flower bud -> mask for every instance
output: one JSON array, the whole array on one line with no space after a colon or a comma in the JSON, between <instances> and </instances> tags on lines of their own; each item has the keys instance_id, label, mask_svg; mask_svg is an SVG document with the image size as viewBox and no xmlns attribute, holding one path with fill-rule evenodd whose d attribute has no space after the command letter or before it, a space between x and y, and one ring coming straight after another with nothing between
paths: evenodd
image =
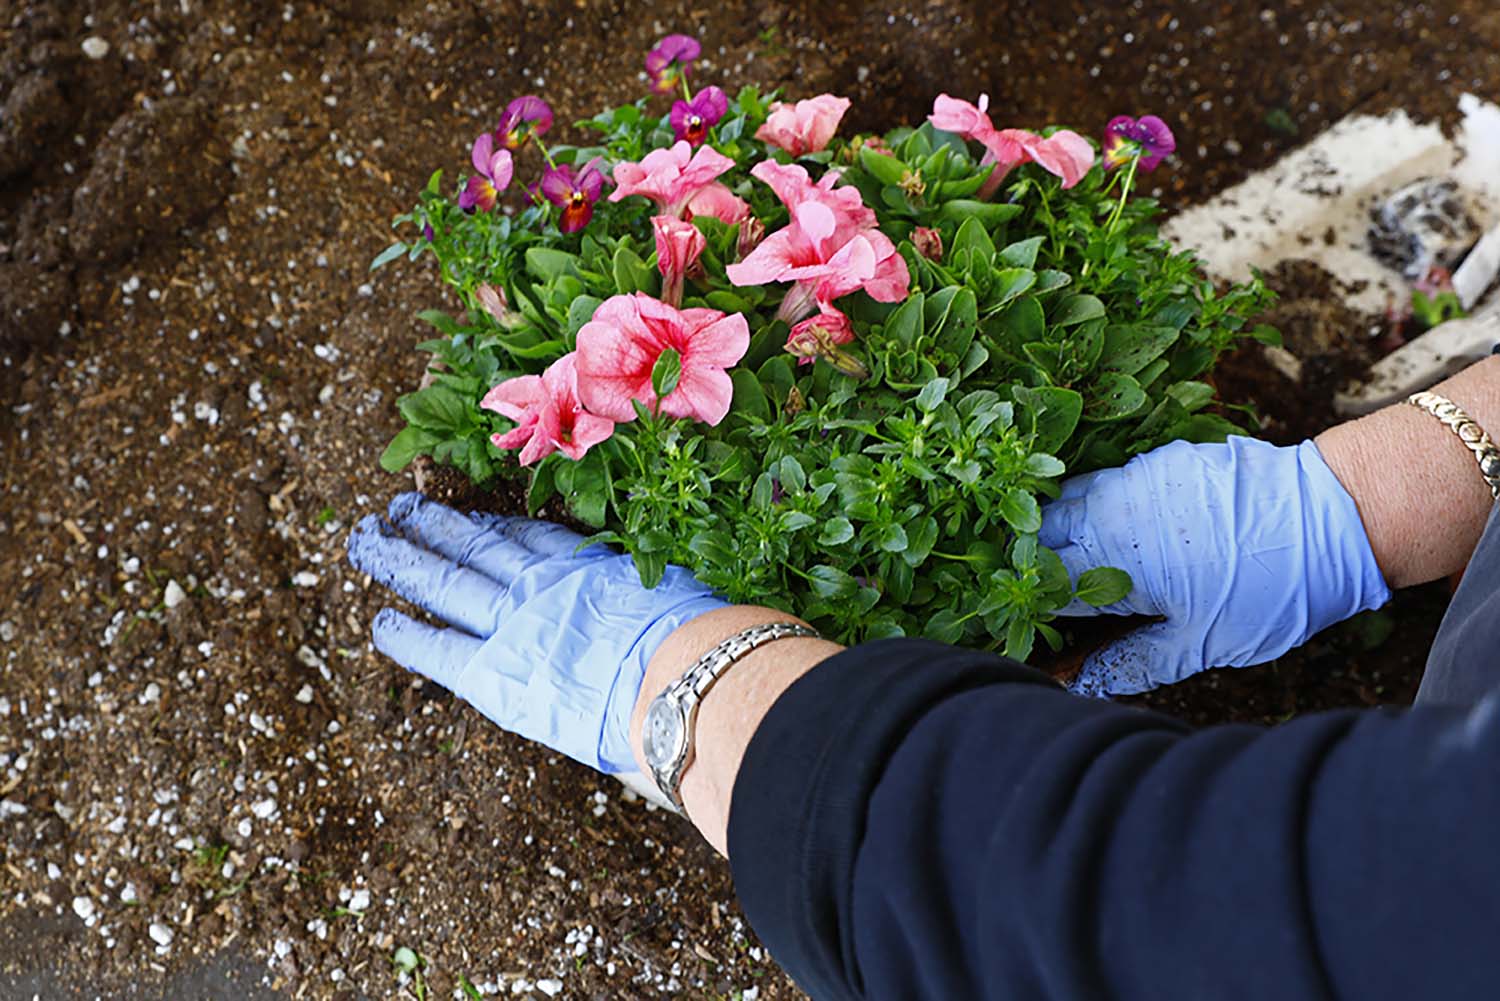
<instances>
[{"instance_id":1,"label":"flower bud","mask_svg":"<svg viewBox=\"0 0 1500 1001\"><path fill-rule=\"evenodd\" d=\"M499 323L505 324L509 317L509 312L504 291L497 287L489 284L480 284L475 290L475 296L482 308Z\"/></svg>"},{"instance_id":2,"label":"flower bud","mask_svg":"<svg viewBox=\"0 0 1500 1001\"><path fill-rule=\"evenodd\" d=\"M741 222L737 245L737 253L742 260L762 242L766 234L765 226L759 219L752 216Z\"/></svg>"},{"instance_id":3,"label":"flower bud","mask_svg":"<svg viewBox=\"0 0 1500 1001\"><path fill-rule=\"evenodd\" d=\"M911 236L914 247L921 256L934 261L941 261L944 251L941 234L937 229L928 227L916 227L913 231Z\"/></svg>"}]
</instances>

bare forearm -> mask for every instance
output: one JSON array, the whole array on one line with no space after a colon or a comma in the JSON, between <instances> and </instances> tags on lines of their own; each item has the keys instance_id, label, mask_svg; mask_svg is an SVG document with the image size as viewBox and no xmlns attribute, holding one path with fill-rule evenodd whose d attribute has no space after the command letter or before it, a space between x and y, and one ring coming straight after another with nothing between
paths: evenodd
<instances>
[{"instance_id":1,"label":"bare forearm","mask_svg":"<svg viewBox=\"0 0 1500 1001\"><path fill-rule=\"evenodd\" d=\"M1461 569L1472 555L1494 502L1470 451L1439 420L1411 405L1399 404L1326 431L1315 440L1325 460L1355 500L1374 553L1389 586L1398 588L1437 579ZM1477 363L1433 390L1456 403L1492 434L1500 432L1500 356Z\"/></svg>"},{"instance_id":2,"label":"bare forearm","mask_svg":"<svg viewBox=\"0 0 1500 1001\"><path fill-rule=\"evenodd\" d=\"M690 819L721 854L726 854L728 817L733 786L747 746L760 723L781 694L802 675L843 647L825 640L794 638L775 641L752 651L726 671L709 690L700 705L695 729L694 758L682 777L681 794ZM710 648L738 632L766 622L801 621L777 610L750 606L734 606L703 615L671 633L650 661L632 721L631 736L636 758L648 776L641 747L642 723L648 704Z\"/></svg>"}]
</instances>

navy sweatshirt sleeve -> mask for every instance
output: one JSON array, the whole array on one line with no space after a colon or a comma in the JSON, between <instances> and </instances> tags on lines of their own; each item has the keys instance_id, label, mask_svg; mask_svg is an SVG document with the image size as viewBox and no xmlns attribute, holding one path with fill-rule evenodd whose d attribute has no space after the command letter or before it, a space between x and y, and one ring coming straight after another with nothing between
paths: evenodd
<instances>
[{"instance_id":1,"label":"navy sweatshirt sleeve","mask_svg":"<svg viewBox=\"0 0 1500 1001\"><path fill-rule=\"evenodd\" d=\"M785 968L814 999L1171 998L1426 998L1495 996L1500 990L1500 954L1492 939L1500 921L1500 700L1488 696L1476 706L1320 713L1273 728L1226 726L1196 731L1162 715L1068 695L1037 672L995 657L915 640L888 640L845 651L819 666L783 693L753 738L734 788L728 849L740 896L753 925Z\"/></svg>"}]
</instances>

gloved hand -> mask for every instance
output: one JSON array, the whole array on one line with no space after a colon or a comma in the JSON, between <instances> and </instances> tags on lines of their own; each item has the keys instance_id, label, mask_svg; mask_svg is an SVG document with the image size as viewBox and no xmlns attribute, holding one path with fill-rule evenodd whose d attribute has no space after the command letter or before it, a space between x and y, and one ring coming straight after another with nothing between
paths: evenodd
<instances>
[{"instance_id":1,"label":"gloved hand","mask_svg":"<svg viewBox=\"0 0 1500 1001\"><path fill-rule=\"evenodd\" d=\"M1223 444L1172 443L1133 459L1123 467L1099 471L1066 481L1060 499L1045 507L1039 541L1057 552L1075 582L1082 571L1099 566L1116 566L1131 574L1135 587L1121 603L1096 610L1075 600L1062 615L1135 614L1165 617L1166 621L1146 626L1088 657L1072 688L1083 695L1133 694L1176 682L1209 667L1256 665L1273 659L1338 621L1385 603L1390 596L1354 502L1310 440L1294 447L1278 447L1246 437L1233 437Z\"/></svg>"},{"instance_id":2,"label":"gloved hand","mask_svg":"<svg viewBox=\"0 0 1500 1001\"><path fill-rule=\"evenodd\" d=\"M575 552L582 537L558 525L531 519L462 514L410 492L391 501L388 526L373 514L360 522L349 536L348 553L353 565L453 628L436 628L388 608L377 614L372 627L375 646L392 659L455 692L499 726L546 745L607 774L635 769L628 728L648 660L668 634L691 619L726 604L681 568L671 567L655 589L643 588L632 560L598 545Z\"/></svg>"}]
</instances>

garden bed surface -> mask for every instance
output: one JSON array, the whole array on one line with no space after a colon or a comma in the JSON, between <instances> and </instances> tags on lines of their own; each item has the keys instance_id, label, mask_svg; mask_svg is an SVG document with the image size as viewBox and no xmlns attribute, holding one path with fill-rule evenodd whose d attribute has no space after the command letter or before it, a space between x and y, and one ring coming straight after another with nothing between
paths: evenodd
<instances>
[{"instance_id":1,"label":"garden bed surface","mask_svg":"<svg viewBox=\"0 0 1500 1001\"><path fill-rule=\"evenodd\" d=\"M990 94L997 122L1071 124L1092 134L1115 113L1160 113L1180 138L1177 162L1150 177L1171 207L1216 193L1348 112L1401 108L1451 123L1457 90L1500 93L1500 10L1487 0L1456 0L1402 9L1381 2L1103 6L1095 4L488 4L391 0L58 2L8 4L0 34L0 532L0 956L0 997L393 997L392 953L405 945L425 956L432 997L450 998L462 977L492 993L590 998L799 996L742 922L726 867L680 821L623 799L615 784L508 734L371 651L367 623L386 598L342 562L346 528L409 484L374 462L397 424L394 400L420 378L415 310L452 307L420 266L365 272L437 158L462 169L471 139L514 94L537 89L557 103L560 123L641 91L639 55L669 29L700 34L708 57L704 77L852 97L851 129L918 120L937 93ZM1409 702L1447 593L1439 584L1334 631L1269 669L1211 673L1140 700L1199 722L1276 720L1330 706ZM1286 297L1273 316L1306 369L1299 387L1249 351L1226 362L1216 380L1229 399L1256 403L1270 438L1292 442L1332 422L1331 390L1369 360L1368 319L1341 309L1317 270L1290 264L1271 278Z\"/></svg>"}]
</instances>

